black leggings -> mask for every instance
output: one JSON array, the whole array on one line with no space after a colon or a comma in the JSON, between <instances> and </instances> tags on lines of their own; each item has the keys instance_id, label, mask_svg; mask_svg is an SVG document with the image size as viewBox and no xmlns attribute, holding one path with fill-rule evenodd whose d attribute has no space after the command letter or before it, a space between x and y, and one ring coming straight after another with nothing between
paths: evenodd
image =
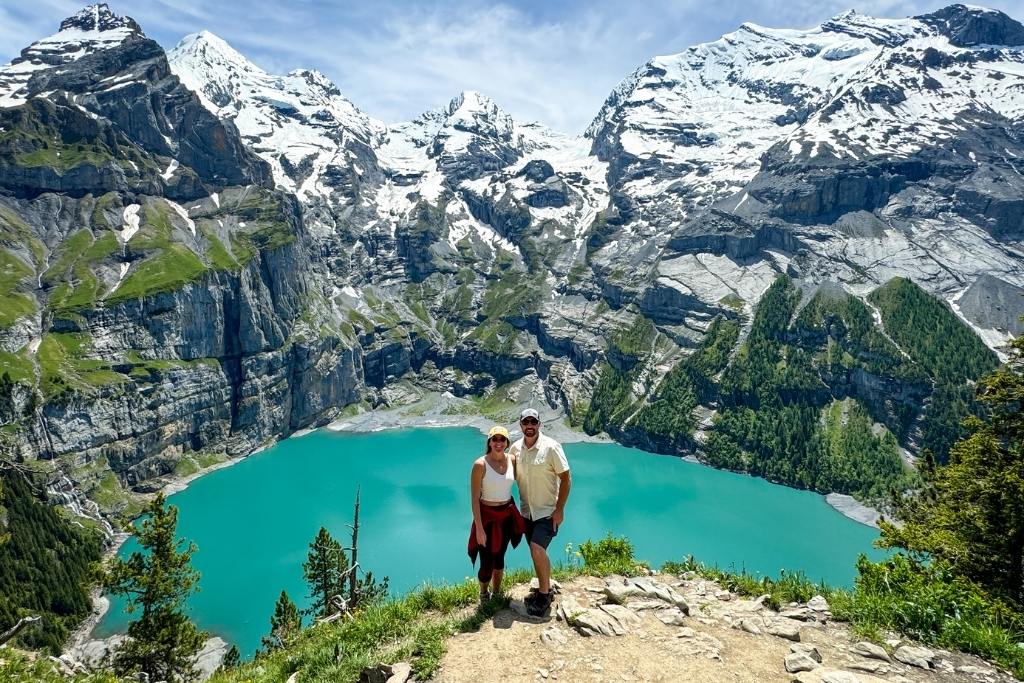
<instances>
[{"instance_id":1,"label":"black leggings","mask_svg":"<svg viewBox=\"0 0 1024 683\"><path fill-rule=\"evenodd\" d=\"M505 556L510 540L510 535L505 533L500 549L496 552L490 552L487 546L480 548L480 567L478 571L478 578L481 583L489 583L492 578L493 571L497 570L500 571L504 569L505 563Z\"/></svg>"}]
</instances>

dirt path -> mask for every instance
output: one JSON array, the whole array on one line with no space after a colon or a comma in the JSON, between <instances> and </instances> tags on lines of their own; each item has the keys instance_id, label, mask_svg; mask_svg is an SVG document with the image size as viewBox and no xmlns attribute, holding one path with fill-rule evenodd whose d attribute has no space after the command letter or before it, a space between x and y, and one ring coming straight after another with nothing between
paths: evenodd
<instances>
[{"instance_id":1,"label":"dirt path","mask_svg":"<svg viewBox=\"0 0 1024 683\"><path fill-rule=\"evenodd\" d=\"M522 601L528 587L516 586L511 592L513 602L477 631L452 637L436 683L467 683L561 681L739 682L864 683L1001 683L1015 680L974 657L941 651L904 649L912 643L891 643L887 652L857 646L845 625L832 622L824 600L786 607L779 614L763 606L762 601L740 599L708 581L659 575L639 580L579 578L564 585L551 616L542 620L526 616ZM927 669L895 660L893 650L906 660L915 654Z\"/></svg>"}]
</instances>

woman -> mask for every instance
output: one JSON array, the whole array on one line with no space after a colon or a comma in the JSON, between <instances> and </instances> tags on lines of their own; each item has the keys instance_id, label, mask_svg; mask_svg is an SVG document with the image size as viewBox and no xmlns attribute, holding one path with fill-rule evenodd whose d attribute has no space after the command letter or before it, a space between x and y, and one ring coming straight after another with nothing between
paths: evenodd
<instances>
[{"instance_id":1,"label":"woman","mask_svg":"<svg viewBox=\"0 0 1024 683\"><path fill-rule=\"evenodd\" d=\"M508 455L509 437L508 431L503 426L494 426L489 431L484 455L473 463L470 483L471 503L473 518L468 545L469 556L474 563L479 553L480 559L478 578L480 585L480 601L484 602L501 593L505 554L509 544L516 548L525 532L525 523L511 496L512 485L515 480L515 459Z\"/></svg>"}]
</instances>

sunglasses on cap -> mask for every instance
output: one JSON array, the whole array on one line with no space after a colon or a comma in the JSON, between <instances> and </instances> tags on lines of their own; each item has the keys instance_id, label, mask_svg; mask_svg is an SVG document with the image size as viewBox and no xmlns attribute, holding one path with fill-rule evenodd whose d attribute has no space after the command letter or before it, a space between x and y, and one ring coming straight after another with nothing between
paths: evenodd
<instances>
[{"instance_id":1,"label":"sunglasses on cap","mask_svg":"<svg viewBox=\"0 0 1024 683\"><path fill-rule=\"evenodd\" d=\"M527 417L520 420L521 424L526 425L535 425L539 424L539 419L531 417Z\"/></svg>"}]
</instances>

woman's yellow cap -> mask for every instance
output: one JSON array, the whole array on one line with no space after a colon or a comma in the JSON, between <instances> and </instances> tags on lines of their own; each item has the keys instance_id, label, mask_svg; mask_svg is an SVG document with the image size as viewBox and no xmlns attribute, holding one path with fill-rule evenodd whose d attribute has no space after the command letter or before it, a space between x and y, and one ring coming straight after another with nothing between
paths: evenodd
<instances>
[{"instance_id":1,"label":"woman's yellow cap","mask_svg":"<svg viewBox=\"0 0 1024 683\"><path fill-rule=\"evenodd\" d=\"M495 425L489 430L488 435L488 439L497 435L504 436L508 441L509 437L509 433L507 429L503 426L499 425Z\"/></svg>"}]
</instances>

